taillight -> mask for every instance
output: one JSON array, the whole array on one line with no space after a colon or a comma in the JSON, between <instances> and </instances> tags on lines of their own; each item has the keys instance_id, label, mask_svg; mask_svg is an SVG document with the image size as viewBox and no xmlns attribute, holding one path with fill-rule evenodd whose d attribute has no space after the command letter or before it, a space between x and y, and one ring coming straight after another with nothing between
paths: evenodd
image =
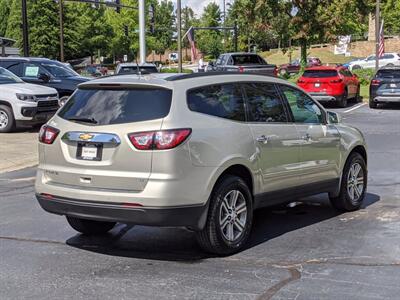
<instances>
[{"instance_id":1,"label":"taillight","mask_svg":"<svg viewBox=\"0 0 400 300\"><path fill-rule=\"evenodd\" d=\"M344 81L340 78L339 79L335 79L330 81L330 83L340 83Z\"/></svg>"},{"instance_id":2,"label":"taillight","mask_svg":"<svg viewBox=\"0 0 400 300\"><path fill-rule=\"evenodd\" d=\"M39 142L46 144L51 144L54 142L60 131L58 129L51 127L47 125L43 125L40 130L39 133Z\"/></svg>"},{"instance_id":3,"label":"taillight","mask_svg":"<svg viewBox=\"0 0 400 300\"><path fill-rule=\"evenodd\" d=\"M191 129L175 129L171 130L166 130L145 132L133 133L129 134L128 136L131 142L136 149L141 150L165 150L174 148L178 146L184 142L188 137L191 133Z\"/></svg>"},{"instance_id":4,"label":"taillight","mask_svg":"<svg viewBox=\"0 0 400 300\"><path fill-rule=\"evenodd\" d=\"M374 85L378 86L381 82L381 81L377 79L373 79L371 82L371 85Z\"/></svg>"},{"instance_id":5,"label":"taillight","mask_svg":"<svg viewBox=\"0 0 400 300\"><path fill-rule=\"evenodd\" d=\"M243 66L239 66L238 69L240 73L243 73L244 71L244 67Z\"/></svg>"}]
</instances>

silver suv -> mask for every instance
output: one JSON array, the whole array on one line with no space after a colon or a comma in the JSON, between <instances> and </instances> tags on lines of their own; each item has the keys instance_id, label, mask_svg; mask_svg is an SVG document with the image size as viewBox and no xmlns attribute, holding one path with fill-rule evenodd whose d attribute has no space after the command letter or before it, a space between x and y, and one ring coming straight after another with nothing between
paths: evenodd
<instances>
[{"instance_id":1,"label":"silver suv","mask_svg":"<svg viewBox=\"0 0 400 300\"><path fill-rule=\"evenodd\" d=\"M66 216L71 227L84 234L102 234L112 229L117 222L143 225L185 227L196 232L197 240L204 250L222 255L231 254L243 248L250 235L254 210L263 207L293 202L300 197L327 192L335 209L352 211L361 207L367 184L366 148L363 136L357 129L341 124L338 115L326 111L306 93L285 81L261 75L241 74L214 74L199 73L187 75L144 76L128 75L99 79L82 84L65 105L41 130L39 136L40 161L35 187L38 201L45 211Z\"/></svg>"}]
</instances>

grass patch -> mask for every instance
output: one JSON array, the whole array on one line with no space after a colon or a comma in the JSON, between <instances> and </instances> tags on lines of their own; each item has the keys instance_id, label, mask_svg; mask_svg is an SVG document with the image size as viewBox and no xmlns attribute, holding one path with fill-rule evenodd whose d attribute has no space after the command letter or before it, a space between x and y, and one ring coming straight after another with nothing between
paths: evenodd
<instances>
[{"instance_id":1,"label":"grass patch","mask_svg":"<svg viewBox=\"0 0 400 300\"><path fill-rule=\"evenodd\" d=\"M337 64L335 63L341 64L346 63L355 58L356 57L346 57L343 55L335 55L332 51L327 48L313 48L308 50L308 56L316 57L320 58L323 64ZM266 59L268 63L279 65L289 63L289 57L288 53L285 54L281 51L267 51L259 54ZM292 59L300 58L300 50L296 50L292 52Z\"/></svg>"}]
</instances>

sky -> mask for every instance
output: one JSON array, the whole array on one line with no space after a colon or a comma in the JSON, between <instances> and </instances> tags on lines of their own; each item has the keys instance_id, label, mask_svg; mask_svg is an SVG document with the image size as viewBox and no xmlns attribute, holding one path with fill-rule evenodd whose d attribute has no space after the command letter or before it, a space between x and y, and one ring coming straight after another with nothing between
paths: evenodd
<instances>
[{"instance_id":1,"label":"sky","mask_svg":"<svg viewBox=\"0 0 400 300\"><path fill-rule=\"evenodd\" d=\"M198 17L199 16L200 16L205 6L207 6L209 3L214 2L220 6L222 12L223 0L181 0L182 6L183 7L187 6L192 8ZM226 0L226 3L230 3L234 1L232 0ZM176 0L171 0L175 3L173 4L176 4Z\"/></svg>"}]
</instances>

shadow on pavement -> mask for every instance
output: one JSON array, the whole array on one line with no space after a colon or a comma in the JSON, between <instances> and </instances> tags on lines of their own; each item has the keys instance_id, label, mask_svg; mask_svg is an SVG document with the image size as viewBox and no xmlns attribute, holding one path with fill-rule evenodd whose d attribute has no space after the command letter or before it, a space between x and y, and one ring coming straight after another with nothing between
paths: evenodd
<instances>
[{"instance_id":1,"label":"shadow on pavement","mask_svg":"<svg viewBox=\"0 0 400 300\"><path fill-rule=\"evenodd\" d=\"M169 261L177 261L187 263L198 263L203 260L214 256L201 251L196 242L194 233L182 228L158 228L119 224L108 234L103 236L91 237L79 234L67 240L67 245L80 249L107 255L135 258ZM305 199L297 206L292 208L282 207L264 209L255 211L253 231L247 249L266 242L287 233L336 217L341 214L331 207L326 196L320 195ZM363 206L365 208L379 201L380 197L374 194L368 193Z\"/></svg>"},{"instance_id":2,"label":"shadow on pavement","mask_svg":"<svg viewBox=\"0 0 400 300\"><path fill-rule=\"evenodd\" d=\"M320 104L322 104L324 108L329 109L334 108L339 109L343 109L345 108L340 108L337 103L333 102L320 102ZM346 108L352 108L352 107L357 105L361 103L362 103L362 101L358 102L353 99L349 99L347 104Z\"/></svg>"}]
</instances>

